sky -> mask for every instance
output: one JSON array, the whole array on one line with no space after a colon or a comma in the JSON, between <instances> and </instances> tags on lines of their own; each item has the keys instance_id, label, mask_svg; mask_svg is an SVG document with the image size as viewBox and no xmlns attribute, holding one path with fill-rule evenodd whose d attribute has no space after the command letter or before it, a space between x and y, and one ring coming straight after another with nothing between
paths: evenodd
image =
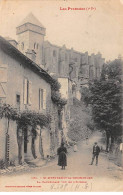
<instances>
[{"instance_id":1,"label":"sky","mask_svg":"<svg viewBox=\"0 0 123 195\"><path fill-rule=\"evenodd\" d=\"M0 35L4 37L8 36L17 40L16 32L16 28L27 15L32 12L37 19L45 26L46 30L46 34L45 39L52 43L56 45L62 46L65 44L68 49L72 48L77 51L84 52L88 51L89 55L92 53L96 53L101 52L103 57L107 60L112 60L118 57L119 54L123 55L123 0L80 0L82 1L74 0L55 0L57 1L52 0L48 1L49 0L0 0ZM68 7L73 8L92 8L92 10L69 10L68 11ZM65 7L67 10L63 10Z\"/></svg>"}]
</instances>

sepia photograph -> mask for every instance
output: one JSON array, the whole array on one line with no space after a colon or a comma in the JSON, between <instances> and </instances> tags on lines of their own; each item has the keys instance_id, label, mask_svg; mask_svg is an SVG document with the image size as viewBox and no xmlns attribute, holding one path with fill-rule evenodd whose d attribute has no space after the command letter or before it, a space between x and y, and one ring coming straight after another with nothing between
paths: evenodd
<instances>
[{"instance_id":1,"label":"sepia photograph","mask_svg":"<svg viewBox=\"0 0 123 195\"><path fill-rule=\"evenodd\" d=\"M123 186L123 107L122 103L123 85L123 0L0 0L0 192L123 192Z\"/></svg>"}]
</instances>

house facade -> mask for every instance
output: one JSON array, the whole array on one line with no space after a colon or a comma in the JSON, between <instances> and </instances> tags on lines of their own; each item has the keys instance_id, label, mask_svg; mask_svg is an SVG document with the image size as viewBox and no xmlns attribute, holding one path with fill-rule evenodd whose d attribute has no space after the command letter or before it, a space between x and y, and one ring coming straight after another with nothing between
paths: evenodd
<instances>
[{"instance_id":1,"label":"house facade","mask_svg":"<svg viewBox=\"0 0 123 195\"><path fill-rule=\"evenodd\" d=\"M22 53L15 47L7 41L4 38L0 37L0 98L1 104L4 103L11 105L15 108L20 111L33 111L41 113L45 115L48 114L52 116L51 120L51 124L49 128L43 127L44 128L36 127L37 136L35 142L35 156L33 155L32 148L32 128L28 127L25 131L23 136L21 130L18 131L17 123L13 121L10 121L9 132L8 131L9 137L9 151L7 151L9 154L9 159L11 163L18 164L19 159L21 155L21 162L28 161L35 159L39 159L46 158L55 154L58 146L59 146L61 137L58 124L59 123L58 116L58 106L53 103L51 97L51 83L53 82L53 78L45 71L30 59ZM6 138L7 122L6 118L1 118L0 123L1 138L0 149L1 153L0 160L5 160L6 156L5 153L7 147L5 143Z\"/></svg>"}]
</instances>

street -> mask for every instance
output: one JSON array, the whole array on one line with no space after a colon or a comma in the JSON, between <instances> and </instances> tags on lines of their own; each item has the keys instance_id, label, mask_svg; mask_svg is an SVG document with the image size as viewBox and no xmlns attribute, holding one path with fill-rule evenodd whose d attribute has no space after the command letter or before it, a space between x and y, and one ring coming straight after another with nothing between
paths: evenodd
<instances>
[{"instance_id":1,"label":"street","mask_svg":"<svg viewBox=\"0 0 123 195\"><path fill-rule=\"evenodd\" d=\"M1 176L0 183L0 188L4 191L85 191L83 192L90 191L123 191L122 175L122 169L114 164L114 163L109 161L106 153L100 153L99 158L99 162L98 166L95 166L95 160L93 165L88 165L91 163L92 155L92 149L94 141L98 141L100 146L99 138L100 140L100 133L96 134L89 139L88 145L85 140L84 140L78 144L78 151L74 153L72 149L68 149L67 162L68 165L64 171L60 169L62 168L57 165L57 159L50 162L45 166L42 167L32 168L26 171L23 171Z\"/></svg>"}]
</instances>

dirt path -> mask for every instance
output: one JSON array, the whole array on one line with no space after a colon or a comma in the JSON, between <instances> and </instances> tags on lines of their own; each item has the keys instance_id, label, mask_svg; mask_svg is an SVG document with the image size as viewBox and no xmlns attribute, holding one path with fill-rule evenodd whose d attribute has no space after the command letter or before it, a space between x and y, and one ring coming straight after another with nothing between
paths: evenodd
<instances>
[{"instance_id":1,"label":"dirt path","mask_svg":"<svg viewBox=\"0 0 123 195\"><path fill-rule=\"evenodd\" d=\"M66 170L62 170L57 164L57 159L49 163L45 166L40 168L34 168L30 170L3 176L1 176L0 181L0 188L3 188L3 192L8 190L13 191L51 191L123 191L123 183L121 179L122 177L122 169L118 167L108 160L108 157L103 153L100 154L99 159L99 165L97 166L93 165L89 165L91 161L92 155L92 150L93 144L96 140L100 143L101 133L96 133L89 139L89 143L87 146L86 141L81 141L78 145L78 152L74 152L71 149L68 155L68 165ZM12 187L4 187L6 186L14 186ZM60 183L53 183L58 182Z\"/></svg>"}]
</instances>

